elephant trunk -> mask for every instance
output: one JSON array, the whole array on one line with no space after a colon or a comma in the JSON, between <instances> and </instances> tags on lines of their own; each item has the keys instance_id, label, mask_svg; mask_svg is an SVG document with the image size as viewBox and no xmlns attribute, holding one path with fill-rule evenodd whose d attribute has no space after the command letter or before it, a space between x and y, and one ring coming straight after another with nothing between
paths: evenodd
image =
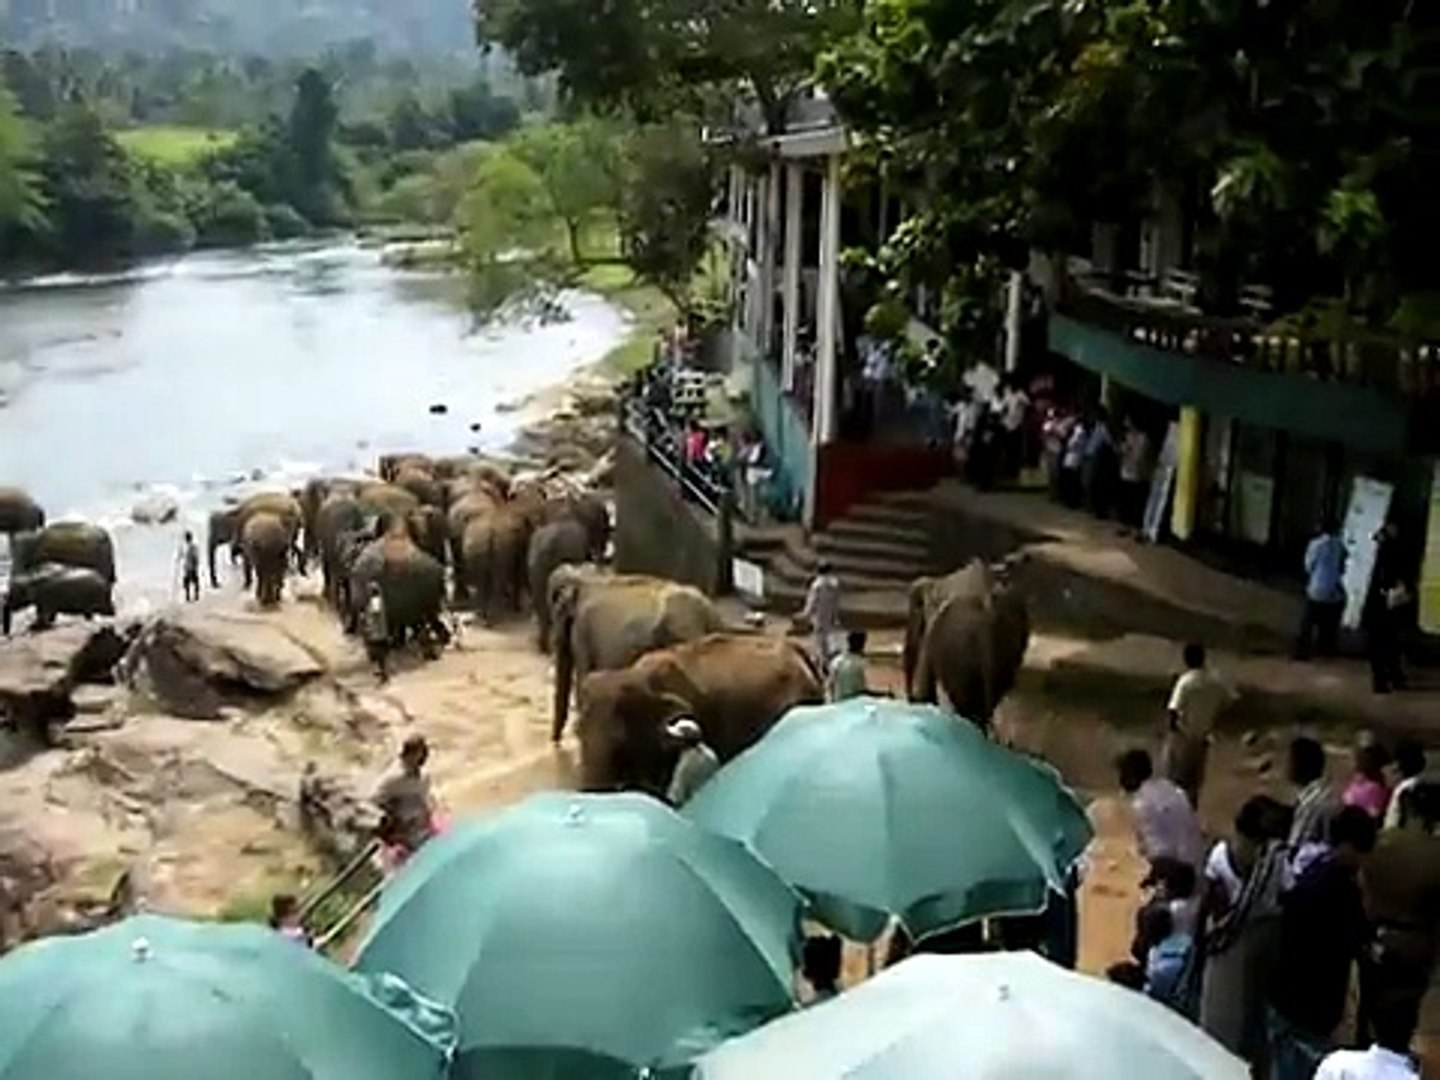
<instances>
[{"instance_id":1,"label":"elephant trunk","mask_svg":"<svg viewBox=\"0 0 1440 1080\"><path fill-rule=\"evenodd\" d=\"M220 589L216 566L216 551L220 544L219 538L212 531L208 538L207 543L208 572L212 589Z\"/></svg>"},{"instance_id":2,"label":"elephant trunk","mask_svg":"<svg viewBox=\"0 0 1440 1080\"><path fill-rule=\"evenodd\" d=\"M11 631L12 617L14 606L12 597L7 594L2 608L0 608L0 630L7 638Z\"/></svg>"},{"instance_id":3,"label":"elephant trunk","mask_svg":"<svg viewBox=\"0 0 1440 1080\"><path fill-rule=\"evenodd\" d=\"M552 725L552 742L558 744L561 740L568 718L570 700L575 673L575 662L573 638L574 620L568 612L559 617L553 624L553 643L555 661L554 707Z\"/></svg>"}]
</instances>

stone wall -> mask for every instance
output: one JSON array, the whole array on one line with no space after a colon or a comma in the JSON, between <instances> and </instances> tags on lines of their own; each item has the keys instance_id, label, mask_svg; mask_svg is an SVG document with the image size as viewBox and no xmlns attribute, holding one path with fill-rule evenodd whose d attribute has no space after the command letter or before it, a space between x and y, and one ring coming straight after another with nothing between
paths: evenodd
<instances>
[{"instance_id":1,"label":"stone wall","mask_svg":"<svg viewBox=\"0 0 1440 1080\"><path fill-rule=\"evenodd\" d=\"M616 525L615 532L615 570L622 573L641 573L664 577L696 586L712 596L722 590L721 546L714 518L683 498L675 482L648 459L642 446L627 435L617 439L614 477Z\"/></svg>"}]
</instances>

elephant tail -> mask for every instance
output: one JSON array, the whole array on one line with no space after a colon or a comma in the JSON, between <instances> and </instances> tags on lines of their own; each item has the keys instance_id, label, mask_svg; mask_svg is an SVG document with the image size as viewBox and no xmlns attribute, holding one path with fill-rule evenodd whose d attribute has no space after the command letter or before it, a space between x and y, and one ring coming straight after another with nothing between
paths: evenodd
<instances>
[{"instance_id":1,"label":"elephant tail","mask_svg":"<svg viewBox=\"0 0 1440 1080\"><path fill-rule=\"evenodd\" d=\"M571 694L575 673L575 662L573 638L574 624L573 616L568 614L557 618L552 610L552 641L555 658L555 673L552 727L552 742L559 744L567 723Z\"/></svg>"},{"instance_id":2,"label":"elephant tail","mask_svg":"<svg viewBox=\"0 0 1440 1080\"><path fill-rule=\"evenodd\" d=\"M792 642L790 648L801 668L809 678L813 680L819 691L819 700L823 702L827 678L817 658L807 648Z\"/></svg>"}]
</instances>

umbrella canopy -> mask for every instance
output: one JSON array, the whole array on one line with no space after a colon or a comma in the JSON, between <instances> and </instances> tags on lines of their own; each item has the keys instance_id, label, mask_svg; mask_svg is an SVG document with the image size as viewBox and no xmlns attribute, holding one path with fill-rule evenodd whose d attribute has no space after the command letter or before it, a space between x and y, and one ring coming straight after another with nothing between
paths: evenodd
<instances>
[{"instance_id":1,"label":"umbrella canopy","mask_svg":"<svg viewBox=\"0 0 1440 1080\"><path fill-rule=\"evenodd\" d=\"M839 1080L981 1080L1109 1080L1131 1076L1154 1080L1247 1080L1248 1066L1177 1013L1140 994L1094 978L1069 972L1029 952L950 956L916 955L832 1000L728 1043L700 1060L697 1080Z\"/></svg>"},{"instance_id":2,"label":"umbrella canopy","mask_svg":"<svg viewBox=\"0 0 1440 1080\"><path fill-rule=\"evenodd\" d=\"M259 926L201 923L146 915L83 936L52 938L30 944L0 960L0 1078L7 1080L436 1080L445 1075L453 1042L453 1020L446 1012L415 997L397 982L376 987L305 948Z\"/></svg>"},{"instance_id":3,"label":"umbrella canopy","mask_svg":"<svg viewBox=\"0 0 1440 1080\"><path fill-rule=\"evenodd\" d=\"M936 707L863 697L830 705L794 708L762 740L720 771L686 807L686 814L705 827L744 842L811 899L818 917L854 940L873 941L894 914L917 937L982 917L1043 911L1049 889L1062 890L1067 872L1093 836L1084 811L1053 770L988 740L975 726Z\"/></svg>"},{"instance_id":4,"label":"umbrella canopy","mask_svg":"<svg viewBox=\"0 0 1440 1080\"><path fill-rule=\"evenodd\" d=\"M604 1077L683 1065L728 1035L743 1032L790 1008L793 971L798 948L800 898L738 843L706 832L654 800L638 795L553 794L535 796L499 816L459 825L427 844L383 892L374 924L356 962L363 971L392 971L456 1011L462 1028L455 1077Z\"/></svg>"}]
</instances>

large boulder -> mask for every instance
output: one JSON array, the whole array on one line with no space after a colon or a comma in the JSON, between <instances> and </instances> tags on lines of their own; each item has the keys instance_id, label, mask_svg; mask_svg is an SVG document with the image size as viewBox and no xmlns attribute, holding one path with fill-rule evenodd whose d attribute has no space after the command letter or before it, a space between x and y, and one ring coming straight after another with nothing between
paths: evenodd
<instances>
[{"instance_id":1,"label":"large boulder","mask_svg":"<svg viewBox=\"0 0 1440 1080\"><path fill-rule=\"evenodd\" d=\"M357 793L353 783L346 778L321 771L318 765L312 762L306 766L298 789L299 817L302 830L317 850L337 863L345 864L370 847L381 822L380 811L373 802Z\"/></svg>"},{"instance_id":2,"label":"large boulder","mask_svg":"<svg viewBox=\"0 0 1440 1080\"><path fill-rule=\"evenodd\" d=\"M217 612L183 612L161 615L145 625L120 666L127 684L152 700L164 712L187 719L220 719L229 700L285 696L325 672L323 660L307 645L274 621L249 615Z\"/></svg>"},{"instance_id":3,"label":"large boulder","mask_svg":"<svg viewBox=\"0 0 1440 1080\"><path fill-rule=\"evenodd\" d=\"M126 637L110 623L78 623L0 641L0 708L9 724L18 730L45 739L50 723L67 720L75 714L70 695L83 683L108 681L126 649Z\"/></svg>"}]
</instances>

